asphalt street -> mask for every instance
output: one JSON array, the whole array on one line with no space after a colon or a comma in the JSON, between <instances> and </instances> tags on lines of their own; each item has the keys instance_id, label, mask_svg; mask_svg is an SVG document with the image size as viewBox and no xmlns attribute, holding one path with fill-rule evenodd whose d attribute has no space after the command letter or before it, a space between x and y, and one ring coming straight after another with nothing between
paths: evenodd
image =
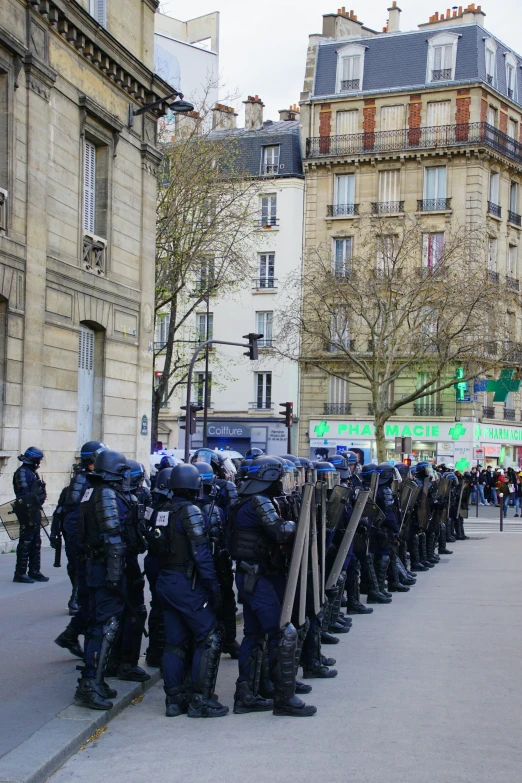
<instances>
[{"instance_id":1,"label":"asphalt street","mask_svg":"<svg viewBox=\"0 0 522 783\"><path fill-rule=\"evenodd\" d=\"M445 556L437 567L419 575L417 585L407 594L394 595L392 605L375 607L373 615L354 618L352 632L326 651L338 659L339 676L333 681L316 681L308 700L319 708L316 717L302 720L275 717L267 713L208 720L165 719L161 684L146 693L142 702L130 707L108 725L106 732L75 755L51 778L52 783L90 783L94 781L142 783L144 779L189 783L213 780L242 783L246 780L268 783L290 780L323 783L401 783L406 780L422 783L516 783L522 768L520 733L522 719L520 651L522 647L522 537L511 532L454 543L452 556ZM235 662L223 657L216 688L222 702L231 706L237 669Z\"/></svg>"}]
</instances>

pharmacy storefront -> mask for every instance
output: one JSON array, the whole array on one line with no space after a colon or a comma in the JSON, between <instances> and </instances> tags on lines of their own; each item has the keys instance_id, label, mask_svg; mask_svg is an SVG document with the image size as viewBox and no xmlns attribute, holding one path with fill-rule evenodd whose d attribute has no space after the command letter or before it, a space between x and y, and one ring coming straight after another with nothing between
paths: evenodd
<instances>
[{"instance_id":1,"label":"pharmacy storefront","mask_svg":"<svg viewBox=\"0 0 522 783\"><path fill-rule=\"evenodd\" d=\"M412 438L411 456L413 464L423 460L438 463L452 463L460 470L468 470L474 462L474 447L484 447L485 463L507 467L511 465L518 466L522 457L522 426L502 427L485 426L475 421L441 422L426 420L400 421L392 420L385 425L387 459L398 461L401 455L396 451L396 438ZM377 458L374 423L367 420L310 420L310 459L326 459L334 454L347 449L354 449L360 456L361 461L367 462Z\"/></svg>"}]
</instances>

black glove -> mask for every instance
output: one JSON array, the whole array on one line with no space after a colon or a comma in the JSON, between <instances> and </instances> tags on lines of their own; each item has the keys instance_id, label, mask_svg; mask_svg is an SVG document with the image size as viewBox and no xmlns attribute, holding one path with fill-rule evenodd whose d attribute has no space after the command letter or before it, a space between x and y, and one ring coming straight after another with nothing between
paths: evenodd
<instances>
[{"instance_id":1,"label":"black glove","mask_svg":"<svg viewBox=\"0 0 522 783\"><path fill-rule=\"evenodd\" d=\"M210 603L215 613L218 618L222 613L223 607L223 603L221 590L218 588L211 592Z\"/></svg>"}]
</instances>

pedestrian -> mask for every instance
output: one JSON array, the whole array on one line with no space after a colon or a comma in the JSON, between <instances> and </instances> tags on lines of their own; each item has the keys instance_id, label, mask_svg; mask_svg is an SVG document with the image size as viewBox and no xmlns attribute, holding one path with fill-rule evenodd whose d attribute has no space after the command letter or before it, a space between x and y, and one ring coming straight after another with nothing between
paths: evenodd
<instances>
[{"instance_id":1,"label":"pedestrian","mask_svg":"<svg viewBox=\"0 0 522 783\"><path fill-rule=\"evenodd\" d=\"M484 493L484 490L487 482L481 474L479 470L480 464L471 469L472 487L472 498L471 500L472 504L476 503L476 492L478 492L479 505L487 505Z\"/></svg>"},{"instance_id":2,"label":"pedestrian","mask_svg":"<svg viewBox=\"0 0 522 783\"><path fill-rule=\"evenodd\" d=\"M498 506L498 500L496 487L497 479L490 464L487 467L487 478L486 478L489 489L489 501L490 505L494 506Z\"/></svg>"},{"instance_id":3,"label":"pedestrian","mask_svg":"<svg viewBox=\"0 0 522 783\"><path fill-rule=\"evenodd\" d=\"M522 472L518 474L516 481L515 506L515 517L518 517L522 515Z\"/></svg>"},{"instance_id":4,"label":"pedestrian","mask_svg":"<svg viewBox=\"0 0 522 783\"><path fill-rule=\"evenodd\" d=\"M510 496L508 478L502 474L499 478L497 485L497 491L499 495L499 500L503 505L503 513L505 517L507 516L508 504L509 504ZM502 493L503 497L501 499L500 496Z\"/></svg>"}]
</instances>

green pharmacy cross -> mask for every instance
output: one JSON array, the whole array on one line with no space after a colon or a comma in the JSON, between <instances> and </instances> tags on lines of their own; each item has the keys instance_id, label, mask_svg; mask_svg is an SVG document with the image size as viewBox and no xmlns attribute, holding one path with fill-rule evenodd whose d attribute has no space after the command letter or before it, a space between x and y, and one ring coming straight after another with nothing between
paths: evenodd
<instances>
[{"instance_id":1,"label":"green pharmacy cross","mask_svg":"<svg viewBox=\"0 0 522 783\"><path fill-rule=\"evenodd\" d=\"M451 435L452 440L456 441L460 439L466 432L466 428L458 421L449 431L450 437Z\"/></svg>"},{"instance_id":2,"label":"green pharmacy cross","mask_svg":"<svg viewBox=\"0 0 522 783\"><path fill-rule=\"evenodd\" d=\"M487 392L494 392L493 402L505 402L509 393L519 391L521 383L521 380L514 380L515 371L507 369L501 371L500 378L496 381L488 381L487 386Z\"/></svg>"},{"instance_id":3,"label":"green pharmacy cross","mask_svg":"<svg viewBox=\"0 0 522 783\"><path fill-rule=\"evenodd\" d=\"M314 431L318 438L323 438L330 429L330 426L325 422L323 421L319 423L319 424L315 426Z\"/></svg>"}]
</instances>

